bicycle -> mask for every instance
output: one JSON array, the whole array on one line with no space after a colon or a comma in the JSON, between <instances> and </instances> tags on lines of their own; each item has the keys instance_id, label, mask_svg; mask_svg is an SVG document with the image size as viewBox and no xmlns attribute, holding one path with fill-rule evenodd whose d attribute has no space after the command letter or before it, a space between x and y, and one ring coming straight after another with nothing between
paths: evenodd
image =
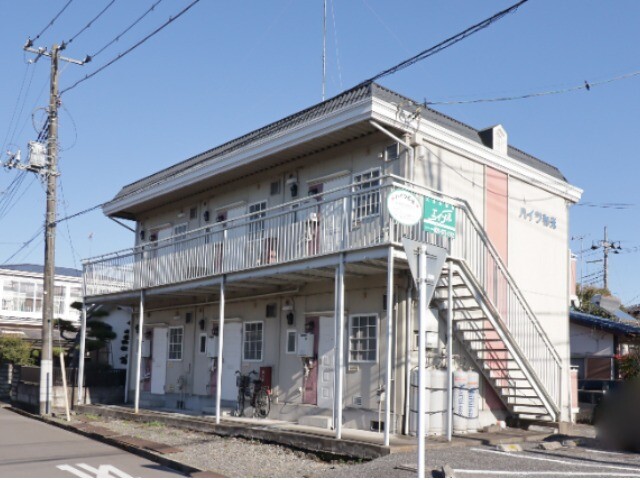
<instances>
[{"instance_id":1,"label":"bicycle","mask_svg":"<svg viewBox=\"0 0 640 480\"><path fill-rule=\"evenodd\" d=\"M270 411L270 389L266 386L262 384L262 380L258 377L258 373L254 370L245 375L238 371L235 372L236 378L236 386L238 387L237 406L235 416L244 416L246 398L249 397L251 406L253 407L253 417L266 418ZM251 379L252 375L257 378Z\"/></svg>"}]
</instances>

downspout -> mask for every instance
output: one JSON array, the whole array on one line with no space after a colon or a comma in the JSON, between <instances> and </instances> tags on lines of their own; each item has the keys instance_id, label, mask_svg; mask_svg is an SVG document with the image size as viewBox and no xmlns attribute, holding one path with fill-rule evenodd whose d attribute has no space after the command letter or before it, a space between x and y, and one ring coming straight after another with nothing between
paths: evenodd
<instances>
[{"instance_id":1,"label":"downspout","mask_svg":"<svg viewBox=\"0 0 640 480\"><path fill-rule=\"evenodd\" d=\"M407 149L408 157L408 166L407 171L404 176L408 181L413 181L414 175L414 149L412 145L406 141L401 139L382 126L378 123L372 120L368 121L372 126L380 131L398 143L402 145Z\"/></svg>"}]
</instances>

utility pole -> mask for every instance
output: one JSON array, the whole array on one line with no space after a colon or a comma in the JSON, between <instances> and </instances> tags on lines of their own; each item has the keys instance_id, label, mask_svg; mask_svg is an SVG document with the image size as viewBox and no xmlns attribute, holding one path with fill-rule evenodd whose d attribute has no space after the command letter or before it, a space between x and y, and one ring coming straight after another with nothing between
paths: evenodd
<instances>
[{"instance_id":1,"label":"utility pole","mask_svg":"<svg viewBox=\"0 0 640 480\"><path fill-rule=\"evenodd\" d=\"M603 249L603 287L608 290L608 260L609 252L611 251L615 254L619 254L619 252L622 248L619 241L609 241L607 233L607 225L604 228L604 238L592 245L591 249L596 251L599 247Z\"/></svg>"},{"instance_id":2,"label":"utility pole","mask_svg":"<svg viewBox=\"0 0 640 480\"><path fill-rule=\"evenodd\" d=\"M58 142L58 109L60 102L58 84L59 64L60 60L82 65L86 62L63 57L59 54L65 47L64 41L61 45L54 44L49 52L43 47L36 49L32 48L32 42L29 38L23 50L36 54L35 62L42 56L50 57L51 61L50 80L50 95L48 111L48 130L46 154L46 160L40 167L39 162L30 161L29 165L13 164L14 167L37 172L46 177L47 186L46 193L45 238L43 295L42 339L40 374L39 414L48 416L51 412L53 362L52 355L52 333L54 310L55 249L57 206L57 178L59 174L57 170Z\"/></svg>"}]
</instances>

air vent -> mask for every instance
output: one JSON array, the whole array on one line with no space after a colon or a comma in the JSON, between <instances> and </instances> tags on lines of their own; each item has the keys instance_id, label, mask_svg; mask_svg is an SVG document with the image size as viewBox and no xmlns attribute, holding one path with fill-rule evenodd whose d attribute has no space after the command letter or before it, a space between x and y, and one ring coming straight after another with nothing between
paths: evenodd
<instances>
[{"instance_id":1,"label":"air vent","mask_svg":"<svg viewBox=\"0 0 640 480\"><path fill-rule=\"evenodd\" d=\"M396 143L389 146L385 148L384 157L385 157L385 161L389 161L396 160L399 158L399 144Z\"/></svg>"},{"instance_id":2,"label":"air vent","mask_svg":"<svg viewBox=\"0 0 640 480\"><path fill-rule=\"evenodd\" d=\"M281 185L280 181L275 181L271 183L270 188L270 194L273 195L277 195L281 193Z\"/></svg>"},{"instance_id":3,"label":"air vent","mask_svg":"<svg viewBox=\"0 0 640 480\"><path fill-rule=\"evenodd\" d=\"M352 404L355 406L361 407L363 404L363 397L361 396L353 396L352 399Z\"/></svg>"},{"instance_id":4,"label":"air vent","mask_svg":"<svg viewBox=\"0 0 640 480\"><path fill-rule=\"evenodd\" d=\"M373 431L378 432L383 431L385 427L383 426L385 425L384 421L380 421L372 420L370 423L370 431Z\"/></svg>"},{"instance_id":5,"label":"air vent","mask_svg":"<svg viewBox=\"0 0 640 480\"><path fill-rule=\"evenodd\" d=\"M277 308L277 304L273 303L271 303L266 305L266 311L265 316L268 318L275 318L276 316Z\"/></svg>"},{"instance_id":6,"label":"air vent","mask_svg":"<svg viewBox=\"0 0 640 480\"><path fill-rule=\"evenodd\" d=\"M197 219L197 207L193 207L190 209L190 213L189 215L190 219Z\"/></svg>"}]
</instances>

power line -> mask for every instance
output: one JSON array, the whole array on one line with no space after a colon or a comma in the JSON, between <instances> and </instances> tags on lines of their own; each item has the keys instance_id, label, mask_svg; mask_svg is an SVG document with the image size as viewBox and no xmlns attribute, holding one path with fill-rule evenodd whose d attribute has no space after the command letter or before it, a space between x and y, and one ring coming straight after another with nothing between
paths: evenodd
<instances>
[{"instance_id":1,"label":"power line","mask_svg":"<svg viewBox=\"0 0 640 480\"><path fill-rule=\"evenodd\" d=\"M553 95L563 94L583 90L590 90L595 87L614 82L634 77L640 75L640 71L633 71L625 74L610 78L601 81L591 82L586 81L581 84L567 88L554 90L537 92L518 95L469 100L451 101L425 102L426 105L457 105L496 102L500 102L518 100Z\"/></svg>"},{"instance_id":2,"label":"power line","mask_svg":"<svg viewBox=\"0 0 640 480\"><path fill-rule=\"evenodd\" d=\"M22 244L23 245L2 263L6 264L9 263L12 259L16 257L19 253L25 249L37 238L41 235L44 230L44 225L42 225L31 238Z\"/></svg>"},{"instance_id":3,"label":"power line","mask_svg":"<svg viewBox=\"0 0 640 480\"><path fill-rule=\"evenodd\" d=\"M70 86L62 90L59 95L61 95L74 88L85 81L91 78L125 56L152 37L158 33L167 26L180 17L201 0L194 0L176 15L169 18L167 21L129 48L115 57L111 60L93 72L80 79Z\"/></svg>"},{"instance_id":4,"label":"power line","mask_svg":"<svg viewBox=\"0 0 640 480\"><path fill-rule=\"evenodd\" d=\"M129 31L135 26L144 18L155 9L156 6L164 0L158 0L150 6L146 11L131 24L110 41L97 51L93 54L89 56L89 60L93 59L100 54L111 45L120 40L121 37Z\"/></svg>"},{"instance_id":5,"label":"power line","mask_svg":"<svg viewBox=\"0 0 640 480\"><path fill-rule=\"evenodd\" d=\"M66 42L68 44L72 43L73 41L85 31L92 26L93 23L97 20L114 4L116 0L111 0L109 4L107 4L105 8L101 11L91 20L77 33Z\"/></svg>"},{"instance_id":6,"label":"power line","mask_svg":"<svg viewBox=\"0 0 640 480\"><path fill-rule=\"evenodd\" d=\"M72 2L74 0L68 0L66 4L63 7L53 18L42 30L32 41L33 42L37 41L46 30L54 24L54 23L58 18L66 9Z\"/></svg>"},{"instance_id":7,"label":"power line","mask_svg":"<svg viewBox=\"0 0 640 480\"><path fill-rule=\"evenodd\" d=\"M367 80L360 83L358 86L376 81L381 78L395 73L431 56L436 54L443 50L488 27L505 16L516 11L522 5L529 0L521 0L515 4L474 25L455 35L439 43L396 65L381 72Z\"/></svg>"},{"instance_id":8,"label":"power line","mask_svg":"<svg viewBox=\"0 0 640 480\"><path fill-rule=\"evenodd\" d=\"M102 207L105 203L101 203L92 207L73 214L56 220L55 223L58 224L69 220L88 213Z\"/></svg>"}]
</instances>

